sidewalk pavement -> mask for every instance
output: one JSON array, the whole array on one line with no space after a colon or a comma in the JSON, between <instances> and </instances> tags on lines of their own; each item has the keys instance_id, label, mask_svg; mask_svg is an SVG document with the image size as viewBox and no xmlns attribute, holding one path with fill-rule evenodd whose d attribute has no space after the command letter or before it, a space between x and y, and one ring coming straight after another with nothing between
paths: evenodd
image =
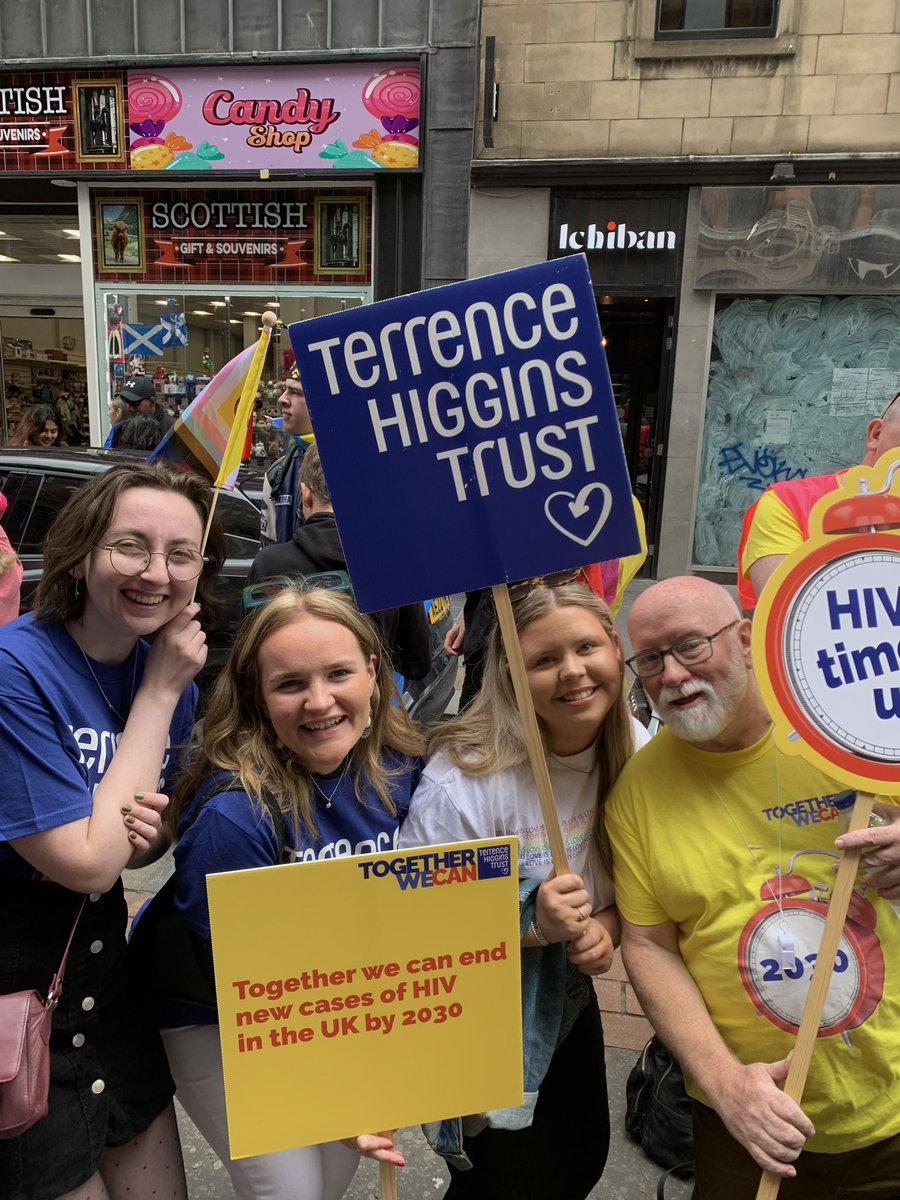
<instances>
[{"instance_id":1,"label":"sidewalk pavement","mask_svg":"<svg viewBox=\"0 0 900 1200\"><path fill-rule=\"evenodd\" d=\"M603 1018L612 1134L608 1162L602 1179L590 1194L590 1200L653 1200L660 1171L624 1133L625 1087L627 1076L641 1049L652 1034L652 1028L641 1009L617 951L611 972L594 982ZM398 1172L398 1200L421 1200L442 1195L449 1176L442 1160L433 1154L418 1129L405 1129L398 1133L398 1145L408 1165ZM190 1200L232 1200L233 1194L227 1173L180 1106L179 1116ZM158 863L141 871L125 872L125 883L130 916L161 887L172 870L171 853ZM380 1194L378 1165L364 1159L346 1196L346 1200L378 1200ZM630 603L653 581L637 580L630 585L617 623L630 651L625 634ZM666 1186L666 1200L687 1200L691 1193L691 1183L672 1179ZM496 1200L517 1200L513 1194ZM590 1136L590 1130L580 1130L582 1136ZM577 1126L577 1114L573 1114L573 1124Z\"/></svg>"}]
</instances>

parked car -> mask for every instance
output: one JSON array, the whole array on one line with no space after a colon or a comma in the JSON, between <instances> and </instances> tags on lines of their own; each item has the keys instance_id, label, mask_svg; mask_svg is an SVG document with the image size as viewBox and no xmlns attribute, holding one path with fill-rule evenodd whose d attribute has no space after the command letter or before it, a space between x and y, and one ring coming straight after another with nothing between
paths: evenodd
<instances>
[{"instance_id":1,"label":"parked car","mask_svg":"<svg viewBox=\"0 0 900 1200\"><path fill-rule=\"evenodd\" d=\"M23 564L21 612L27 611L43 568L42 542L54 517L74 491L97 473L124 462L145 460L146 455L99 449L24 447L0 447L0 488L9 503L2 525ZM205 693L225 661L243 614L242 591L251 564L259 548L259 510L254 500L258 488L257 472L246 473L246 492L243 488L243 471L235 491L220 491L217 509L225 531L227 557L217 581L216 593L223 605L215 627L208 632L209 656L197 683ZM424 680L407 683L403 699L412 714L423 723L440 717L454 690L457 663L443 649L444 637L450 626L449 602L443 599L427 602L432 642L432 668Z\"/></svg>"}]
</instances>

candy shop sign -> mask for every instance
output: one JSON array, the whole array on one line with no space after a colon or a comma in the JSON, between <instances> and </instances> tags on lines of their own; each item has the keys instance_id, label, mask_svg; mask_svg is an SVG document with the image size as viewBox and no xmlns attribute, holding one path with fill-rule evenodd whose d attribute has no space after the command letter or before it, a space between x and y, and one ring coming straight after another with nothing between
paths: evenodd
<instances>
[{"instance_id":1,"label":"candy shop sign","mask_svg":"<svg viewBox=\"0 0 900 1200\"><path fill-rule=\"evenodd\" d=\"M158 73L128 72L127 87L131 167L136 170L258 169L283 167L373 169L417 168L420 103L419 67L416 63L383 65L363 63L253 67L232 71L224 67L173 68Z\"/></svg>"}]
</instances>

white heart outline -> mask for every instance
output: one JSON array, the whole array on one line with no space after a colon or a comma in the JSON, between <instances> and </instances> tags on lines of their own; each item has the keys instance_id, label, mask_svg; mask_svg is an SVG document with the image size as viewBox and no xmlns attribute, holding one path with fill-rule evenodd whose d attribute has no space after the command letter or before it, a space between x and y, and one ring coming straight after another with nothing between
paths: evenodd
<instances>
[{"instance_id":1,"label":"white heart outline","mask_svg":"<svg viewBox=\"0 0 900 1200\"><path fill-rule=\"evenodd\" d=\"M587 547L592 543L607 521L612 508L612 494L610 488L604 483L597 482L586 485L577 495L567 491L554 492L546 498L544 506L545 515L550 523L562 534L581 545ZM550 503L558 497L564 497L570 501L568 508L573 517L581 516L587 511L586 496L597 489L603 493L604 501L600 515L589 537L585 539L567 529L558 522L550 511Z\"/></svg>"}]
</instances>

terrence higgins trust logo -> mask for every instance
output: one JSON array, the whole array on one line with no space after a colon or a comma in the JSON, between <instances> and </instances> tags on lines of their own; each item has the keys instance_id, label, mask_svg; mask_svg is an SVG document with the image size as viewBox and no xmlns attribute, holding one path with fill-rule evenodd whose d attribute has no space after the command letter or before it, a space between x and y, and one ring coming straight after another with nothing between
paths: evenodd
<instances>
[{"instance_id":1,"label":"terrence higgins trust logo","mask_svg":"<svg viewBox=\"0 0 900 1200\"><path fill-rule=\"evenodd\" d=\"M391 878L404 891L438 886L469 883L509 876L511 869L510 845L494 845L399 855L360 862L358 866L366 880Z\"/></svg>"}]
</instances>

